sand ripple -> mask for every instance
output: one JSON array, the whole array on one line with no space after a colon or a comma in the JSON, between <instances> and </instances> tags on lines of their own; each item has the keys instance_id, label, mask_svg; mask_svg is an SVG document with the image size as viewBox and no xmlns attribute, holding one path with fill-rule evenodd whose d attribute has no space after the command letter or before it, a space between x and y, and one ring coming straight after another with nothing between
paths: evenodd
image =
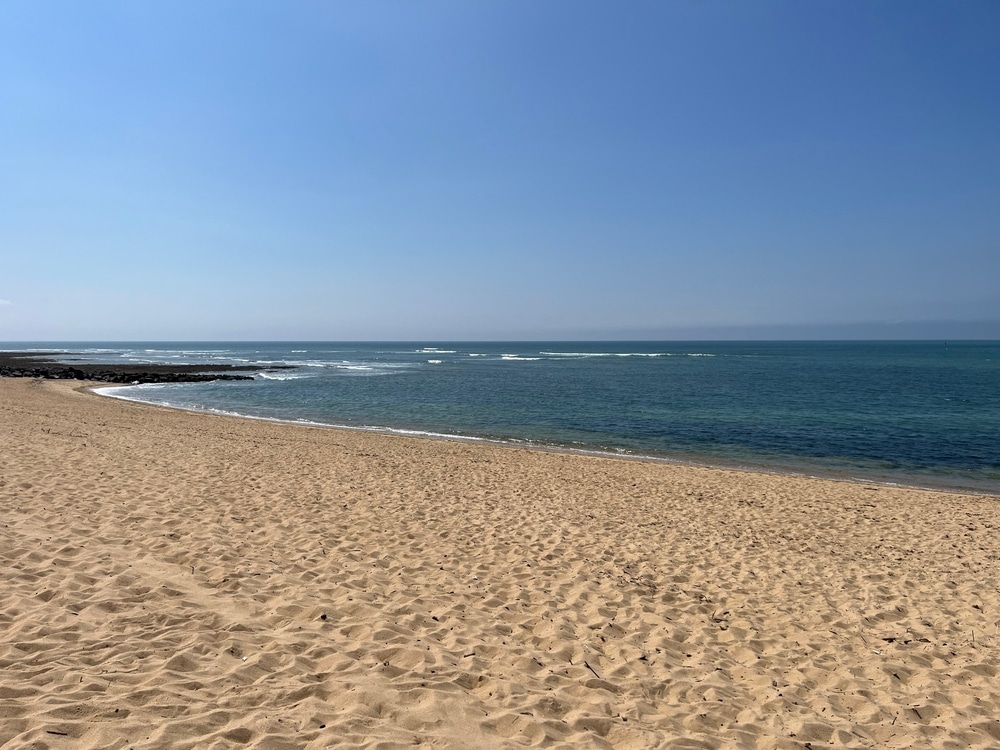
<instances>
[{"instance_id":1,"label":"sand ripple","mask_svg":"<svg viewBox=\"0 0 1000 750\"><path fill-rule=\"evenodd\" d=\"M0 620L0 746L15 748L231 748L562 747L649 748L1000 747L1000 533L1000 500L988 498L295 427L188 414L93 397L61 383L0 382L0 559L4 572Z\"/></svg>"}]
</instances>

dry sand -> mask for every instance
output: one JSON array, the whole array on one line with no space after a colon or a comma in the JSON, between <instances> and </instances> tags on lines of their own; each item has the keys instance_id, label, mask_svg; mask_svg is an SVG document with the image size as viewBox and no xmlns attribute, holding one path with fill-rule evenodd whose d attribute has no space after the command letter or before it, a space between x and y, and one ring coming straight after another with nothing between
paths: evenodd
<instances>
[{"instance_id":1,"label":"dry sand","mask_svg":"<svg viewBox=\"0 0 1000 750\"><path fill-rule=\"evenodd\" d=\"M180 412L97 397L69 383L2 380L0 386L0 554L3 567L0 656L0 746L15 748L88 748L565 747L1000 747L1000 589L1000 499L303 427Z\"/></svg>"}]
</instances>

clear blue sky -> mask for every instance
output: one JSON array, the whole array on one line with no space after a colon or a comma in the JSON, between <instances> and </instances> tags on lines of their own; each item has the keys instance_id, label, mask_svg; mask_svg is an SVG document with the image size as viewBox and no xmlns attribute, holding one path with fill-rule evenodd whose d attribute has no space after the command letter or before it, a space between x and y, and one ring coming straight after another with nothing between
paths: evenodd
<instances>
[{"instance_id":1,"label":"clear blue sky","mask_svg":"<svg viewBox=\"0 0 1000 750\"><path fill-rule=\"evenodd\" d=\"M1000 334L1000 2L688 0L619 3L570 0L110 2L0 0L0 340L654 338L945 332Z\"/></svg>"}]
</instances>

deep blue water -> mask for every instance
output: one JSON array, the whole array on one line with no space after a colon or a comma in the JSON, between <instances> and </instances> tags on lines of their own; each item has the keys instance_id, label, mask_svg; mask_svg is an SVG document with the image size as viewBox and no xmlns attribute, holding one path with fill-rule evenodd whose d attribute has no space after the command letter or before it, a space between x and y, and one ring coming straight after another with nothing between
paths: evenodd
<instances>
[{"instance_id":1,"label":"deep blue water","mask_svg":"<svg viewBox=\"0 0 1000 750\"><path fill-rule=\"evenodd\" d=\"M164 404L270 418L565 447L727 465L767 468L1000 494L1000 341L962 342L551 342L537 343L265 343L19 344L4 348L47 348L74 352L74 361L291 365L294 369L260 373L254 381L115 388L116 395Z\"/></svg>"}]
</instances>

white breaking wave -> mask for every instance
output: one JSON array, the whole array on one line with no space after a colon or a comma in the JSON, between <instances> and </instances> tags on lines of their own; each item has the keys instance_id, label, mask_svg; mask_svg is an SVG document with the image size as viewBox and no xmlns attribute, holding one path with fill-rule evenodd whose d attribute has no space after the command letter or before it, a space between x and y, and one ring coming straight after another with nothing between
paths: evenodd
<instances>
[{"instance_id":1,"label":"white breaking wave","mask_svg":"<svg viewBox=\"0 0 1000 750\"><path fill-rule=\"evenodd\" d=\"M315 376L308 374L285 373L269 372L259 372L254 376L259 379L267 380L284 381L310 378Z\"/></svg>"},{"instance_id":2,"label":"white breaking wave","mask_svg":"<svg viewBox=\"0 0 1000 750\"><path fill-rule=\"evenodd\" d=\"M632 357L654 358L665 357L712 357L716 356L715 354L703 353L682 353L660 352L653 353L645 352L625 352L621 353L609 352L540 352L543 356L573 358L596 358L617 357L621 358Z\"/></svg>"},{"instance_id":3,"label":"white breaking wave","mask_svg":"<svg viewBox=\"0 0 1000 750\"><path fill-rule=\"evenodd\" d=\"M420 364L411 362L407 363L393 363L381 362L372 364L351 362L342 362L338 363L329 363L325 366L346 375L365 376L382 376L393 375L405 370L421 366Z\"/></svg>"},{"instance_id":4,"label":"white breaking wave","mask_svg":"<svg viewBox=\"0 0 1000 750\"><path fill-rule=\"evenodd\" d=\"M573 358L596 358L619 357L659 357L668 355L660 353L622 353L600 352L541 352L543 356Z\"/></svg>"}]
</instances>

